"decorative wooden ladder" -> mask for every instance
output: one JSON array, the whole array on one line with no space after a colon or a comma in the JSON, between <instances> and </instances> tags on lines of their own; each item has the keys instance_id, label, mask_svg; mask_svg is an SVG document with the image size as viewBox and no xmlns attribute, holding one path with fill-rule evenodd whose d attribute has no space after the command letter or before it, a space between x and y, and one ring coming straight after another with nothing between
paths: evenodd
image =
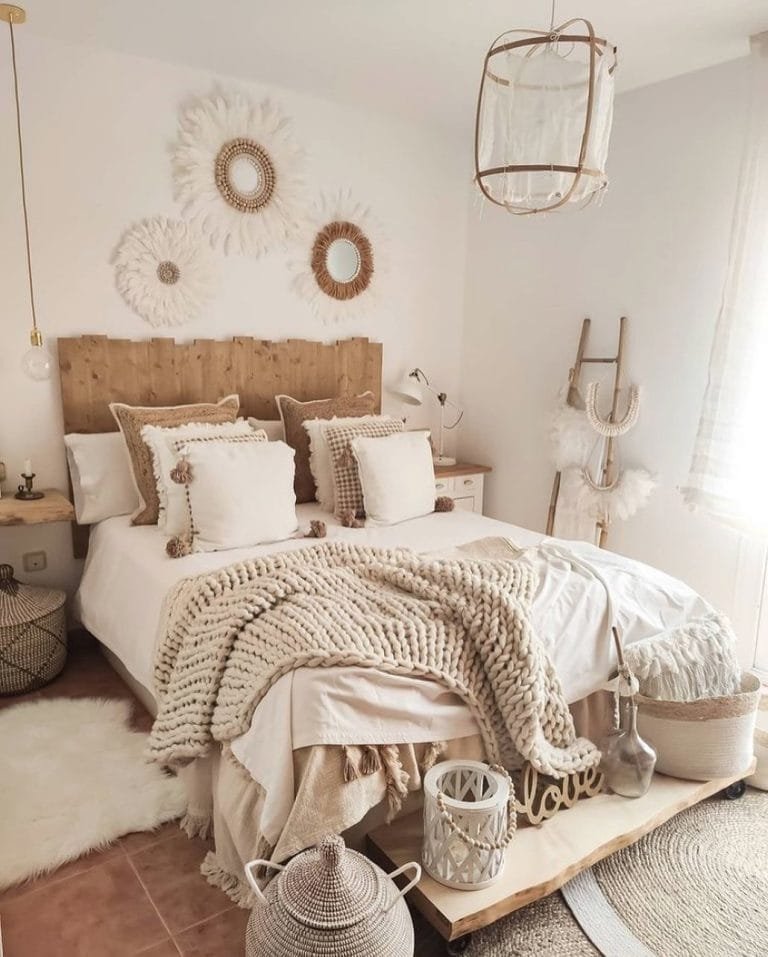
<instances>
[{"instance_id":1,"label":"decorative wooden ladder","mask_svg":"<svg viewBox=\"0 0 768 957\"><path fill-rule=\"evenodd\" d=\"M573 408L582 409L584 404L579 391L579 383L583 365L587 363L614 365L614 376L612 402L609 421L615 422L618 409L618 401L622 382L625 335L628 321L627 317L622 316L619 321L619 332L617 352L614 357L592 357L585 355L591 318L584 318L582 325L574 365L569 371L567 404ZM605 444L601 469L600 485L607 485L613 477L614 453L614 438L610 436ZM553 532L561 481L561 472L557 471L554 478L547 519L546 534L551 536ZM596 524L599 531L598 545L604 548L608 532L608 522L601 521Z\"/></svg>"}]
</instances>

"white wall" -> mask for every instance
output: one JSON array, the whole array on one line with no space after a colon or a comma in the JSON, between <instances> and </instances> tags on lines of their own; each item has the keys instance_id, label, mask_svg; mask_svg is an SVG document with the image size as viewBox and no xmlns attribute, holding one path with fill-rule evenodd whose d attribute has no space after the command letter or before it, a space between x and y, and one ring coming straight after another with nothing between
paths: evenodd
<instances>
[{"instance_id":1,"label":"white wall","mask_svg":"<svg viewBox=\"0 0 768 957\"><path fill-rule=\"evenodd\" d=\"M52 351L57 336L90 333L139 338L152 334L151 328L129 311L115 290L109 258L123 230L136 219L153 214L175 215L168 149L176 130L177 108L188 96L209 93L216 78L209 74L156 61L49 41L20 32L18 37L31 226L39 320ZM294 119L296 138L309 149L308 180L315 190L349 187L358 201L370 205L388 238L389 269L374 311L363 320L324 327L291 290L287 262L298 253L276 252L260 260L232 257L222 260L222 291L207 317L176 330L177 338L224 337L239 334L275 339L298 337L327 340L361 334L384 343L384 385L414 364L422 365L448 390L458 379L466 226L465 167L432 131L273 88L250 87L253 96L272 95ZM8 486L16 486L23 459L32 458L41 485L66 487L58 381L31 383L19 371L29 326L9 70L0 77L0 181L0 259L2 274L0 361L0 458L8 464ZM48 550L49 570L25 579L74 586L80 569L72 560L68 526L0 529L0 559L21 567L21 553L43 547ZM408 412L411 425L430 424L432 408ZM385 397L385 409L403 411Z\"/></svg>"},{"instance_id":2,"label":"white wall","mask_svg":"<svg viewBox=\"0 0 768 957\"><path fill-rule=\"evenodd\" d=\"M487 484L487 506L492 515L532 528L544 529L553 473L548 457L548 418L574 358L582 317L592 316L591 355L613 354L620 315L630 316L628 375L645 389L640 422L630 435L619 441L624 464L642 464L658 473L660 485L647 509L611 530L610 547L682 577L731 616L748 659L755 636L763 550L685 507L677 489L687 476L725 268L744 122L747 84L746 61L742 59L618 97L609 163L611 186L602 204L583 211L519 218L486 204L480 211L473 197L469 219L462 391L467 410L462 428L462 448L469 457L495 466Z\"/></svg>"}]
</instances>

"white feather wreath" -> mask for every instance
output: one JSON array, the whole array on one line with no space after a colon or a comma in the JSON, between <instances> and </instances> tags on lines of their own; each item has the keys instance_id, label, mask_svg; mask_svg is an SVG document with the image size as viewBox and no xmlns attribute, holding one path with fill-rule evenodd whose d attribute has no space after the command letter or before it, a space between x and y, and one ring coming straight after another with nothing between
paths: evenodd
<instances>
[{"instance_id":1,"label":"white feather wreath","mask_svg":"<svg viewBox=\"0 0 768 957\"><path fill-rule=\"evenodd\" d=\"M367 207L355 201L347 190L332 194L323 194L307 215L305 226L299 239L301 250L289 265L293 276L292 287L311 307L315 313L323 322L330 323L352 317L357 318L362 316L374 306L380 294L382 277L387 272L388 260L387 244L380 225ZM314 245L319 234L333 223L349 223L358 229L368 241L371 273L370 280L362 292L345 299L337 299L321 288L312 266Z\"/></svg>"},{"instance_id":2,"label":"white feather wreath","mask_svg":"<svg viewBox=\"0 0 768 957\"><path fill-rule=\"evenodd\" d=\"M574 503L578 511L593 517L598 521L627 520L646 504L657 483L654 477L644 469L627 469L620 473L616 481L610 486L602 487L593 482L586 469L577 469L574 475Z\"/></svg>"},{"instance_id":3,"label":"white feather wreath","mask_svg":"<svg viewBox=\"0 0 768 957\"><path fill-rule=\"evenodd\" d=\"M552 418L551 435L553 458L557 471L563 471L570 468L580 468L586 465L595 447L595 436L589 424L585 412L564 404L556 410Z\"/></svg>"},{"instance_id":4,"label":"white feather wreath","mask_svg":"<svg viewBox=\"0 0 768 957\"><path fill-rule=\"evenodd\" d=\"M175 326L197 318L216 290L216 269L210 246L197 228L186 222L159 217L142 220L127 230L116 249L113 258L117 288L128 306L152 326Z\"/></svg>"},{"instance_id":5,"label":"white feather wreath","mask_svg":"<svg viewBox=\"0 0 768 957\"><path fill-rule=\"evenodd\" d=\"M294 141L289 120L268 100L256 104L241 92L218 93L199 99L181 111L179 135L171 153L176 197L182 204L184 215L198 223L214 245L222 245L225 252L259 255L271 248L284 246L300 227L306 202L303 177L304 153ZM233 170L237 162L246 164L255 180L247 188L234 182Z\"/></svg>"}]
</instances>

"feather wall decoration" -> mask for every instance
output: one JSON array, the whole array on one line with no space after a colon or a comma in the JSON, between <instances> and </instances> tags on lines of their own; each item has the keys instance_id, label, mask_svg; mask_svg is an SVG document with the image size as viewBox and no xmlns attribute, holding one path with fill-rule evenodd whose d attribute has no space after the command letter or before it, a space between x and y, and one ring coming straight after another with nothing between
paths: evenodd
<instances>
[{"instance_id":1,"label":"feather wall decoration","mask_svg":"<svg viewBox=\"0 0 768 957\"><path fill-rule=\"evenodd\" d=\"M591 477L586 469L578 469L575 474L574 488L575 504L577 509L594 517L596 521L605 521L609 523L615 520L625 520L631 517L646 504L657 483L655 477L645 469L624 469L610 486L599 486Z\"/></svg>"},{"instance_id":2,"label":"feather wall decoration","mask_svg":"<svg viewBox=\"0 0 768 957\"><path fill-rule=\"evenodd\" d=\"M583 468L589 460L595 448L595 435L590 425L585 412L563 403L552 416L551 432L552 452L557 471L564 471L571 468Z\"/></svg>"}]
</instances>

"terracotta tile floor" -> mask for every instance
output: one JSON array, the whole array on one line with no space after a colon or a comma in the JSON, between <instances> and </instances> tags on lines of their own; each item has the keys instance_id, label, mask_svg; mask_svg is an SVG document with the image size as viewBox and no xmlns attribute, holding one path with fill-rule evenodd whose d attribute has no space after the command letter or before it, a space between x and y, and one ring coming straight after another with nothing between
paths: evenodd
<instances>
[{"instance_id":1,"label":"terracotta tile floor","mask_svg":"<svg viewBox=\"0 0 768 957\"><path fill-rule=\"evenodd\" d=\"M244 933L249 913L233 905L227 896L207 883L198 870L210 842L188 839L175 824L167 824L155 832L126 835L110 848L88 854L41 878L0 893L0 923L4 957L195 957L239 957L244 954ZM72 642L67 664L60 677L41 690L25 697L0 698L0 709L31 698L101 696L113 698L128 698L135 701L134 726L148 731L152 720L100 654L96 643L86 635L77 635ZM417 919L417 956L433 957L444 952L437 936Z\"/></svg>"}]
</instances>

